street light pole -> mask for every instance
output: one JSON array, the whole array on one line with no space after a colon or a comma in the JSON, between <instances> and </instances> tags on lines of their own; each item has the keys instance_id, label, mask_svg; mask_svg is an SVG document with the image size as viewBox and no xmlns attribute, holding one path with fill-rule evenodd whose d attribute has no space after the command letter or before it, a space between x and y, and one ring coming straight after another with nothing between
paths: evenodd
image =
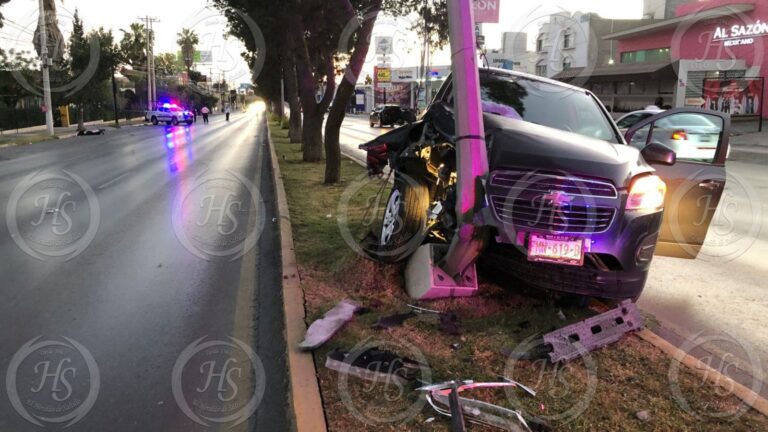
<instances>
[{"instance_id":1,"label":"street light pole","mask_svg":"<svg viewBox=\"0 0 768 432\"><path fill-rule=\"evenodd\" d=\"M39 0L39 19L41 31L40 35L42 72L43 76L44 98L44 102L46 122L46 131L49 136L54 136L54 131L52 107L49 67L50 67L50 61L48 57L47 38L47 20L43 0Z\"/></svg>"},{"instance_id":2,"label":"street light pole","mask_svg":"<svg viewBox=\"0 0 768 432\"><path fill-rule=\"evenodd\" d=\"M454 109L456 128L457 170L457 198L456 211L459 221L459 229L454 237L442 267L445 272L455 278L472 266L485 245L484 232L474 225L474 217L483 196L478 196L484 189L481 181L487 177L489 168L481 103L472 0L450 0L448 4L449 27L452 62L452 79L455 104Z\"/></svg>"}]
</instances>

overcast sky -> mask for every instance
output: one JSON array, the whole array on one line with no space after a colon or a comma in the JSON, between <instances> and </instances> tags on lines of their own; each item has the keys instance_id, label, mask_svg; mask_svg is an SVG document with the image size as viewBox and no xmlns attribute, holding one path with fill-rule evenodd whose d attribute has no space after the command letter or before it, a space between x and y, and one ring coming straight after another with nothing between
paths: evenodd
<instances>
[{"instance_id":1,"label":"overcast sky","mask_svg":"<svg viewBox=\"0 0 768 432\"><path fill-rule=\"evenodd\" d=\"M206 74L212 73L217 80L225 72L228 81L247 82L251 79L248 67L241 58L242 44L234 38L225 39L226 20L213 9L206 8L207 0L139 0L121 1L99 0L64 0L57 3L60 28L67 38L71 29L72 16L77 7L87 31L101 26L113 29L117 40L123 37L119 29L127 29L130 24L139 20L139 16L151 15L161 21L154 24L157 37L155 52L177 52L176 35L182 28L193 28L202 39L198 49L213 51L213 64L198 66L199 70ZM524 31L534 36L542 19L551 14L564 11L596 12L606 18L640 18L642 14L642 0L538 0L534 2L522 2L518 0L501 0L501 19L499 24L485 24L483 30L488 48L499 48L502 31ZM37 22L38 0L12 0L1 9L6 19L5 27L0 30L0 42L4 48L31 49L32 34ZM382 16L374 31L374 36L394 36L397 56L392 61L392 66L416 66L419 62L419 43L415 36L407 30L414 23L408 19L393 20ZM433 54L433 64L448 64L449 58L447 51ZM372 49L364 70L370 74L377 60ZM529 44L535 37L529 36Z\"/></svg>"}]
</instances>

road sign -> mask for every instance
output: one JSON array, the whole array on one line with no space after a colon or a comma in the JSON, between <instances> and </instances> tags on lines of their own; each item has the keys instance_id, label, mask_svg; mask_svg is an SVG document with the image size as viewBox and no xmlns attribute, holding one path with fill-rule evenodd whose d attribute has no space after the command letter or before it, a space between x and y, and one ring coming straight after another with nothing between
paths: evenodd
<instances>
[{"instance_id":1,"label":"road sign","mask_svg":"<svg viewBox=\"0 0 768 432\"><path fill-rule=\"evenodd\" d=\"M376 37L376 54L386 56L393 54L393 38L389 36L383 36L381 37Z\"/></svg>"},{"instance_id":2,"label":"road sign","mask_svg":"<svg viewBox=\"0 0 768 432\"><path fill-rule=\"evenodd\" d=\"M391 69L387 67L377 67L376 70L376 81L379 83L384 83L384 82L388 83L392 81L391 77L391 73L392 73Z\"/></svg>"},{"instance_id":3,"label":"road sign","mask_svg":"<svg viewBox=\"0 0 768 432\"><path fill-rule=\"evenodd\" d=\"M499 10L500 0L473 0L474 18L476 23L499 23Z\"/></svg>"}]
</instances>

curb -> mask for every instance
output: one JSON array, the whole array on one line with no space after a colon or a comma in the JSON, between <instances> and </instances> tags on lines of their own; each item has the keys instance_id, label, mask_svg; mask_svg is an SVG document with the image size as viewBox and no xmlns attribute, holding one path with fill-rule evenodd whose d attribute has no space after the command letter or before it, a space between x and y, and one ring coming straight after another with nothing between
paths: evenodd
<instances>
[{"instance_id":1,"label":"curb","mask_svg":"<svg viewBox=\"0 0 768 432\"><path fill-rule=\"evenodd\" d=\"M325 432L327 428L313 355L298 349L299 344L303 339L307 329L305 321L306 315L303 292L300 285L300 278L297 266L288 204L277 156L271 137L269 123L265 121L269 149L271 157L272 169L280 227L283 297L290 398L294 429L299 432Z\"/></svg>"}]
</instances>

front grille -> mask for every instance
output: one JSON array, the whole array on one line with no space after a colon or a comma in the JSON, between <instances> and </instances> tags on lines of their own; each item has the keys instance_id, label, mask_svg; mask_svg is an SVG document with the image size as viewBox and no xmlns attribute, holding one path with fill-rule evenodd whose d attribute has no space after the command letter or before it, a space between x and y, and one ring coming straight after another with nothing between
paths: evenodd
<instances>
[{"instance_id":1,"label":"front grille","mask_svg":"<svg viewBox=\"0 0 768 432\"><path fill-rule=\"evenodd\" d=\"M513 194L517 194L523 191L534 193L547 193L557 190L572 196L614 198L618 196L616 188L610 181L545 173L510 171L499 171L493 173L491 177L491 185L507 188Z\"/></svg>"},{"instance_id":2,"label":"front grille","mask_svg":"<svg viewBox=\"0 0 768 432\"><path fill-rule=\"evenodd\" d=\"M616 209L607 207L572 205L553 206L534 200L521 198L513 199L509 197L493 196L492 201L494 212L501 221L521 229L530 229L541 230L556 233L598 233L606 231L612 223Z\"/></svg>"}]
</instances>

